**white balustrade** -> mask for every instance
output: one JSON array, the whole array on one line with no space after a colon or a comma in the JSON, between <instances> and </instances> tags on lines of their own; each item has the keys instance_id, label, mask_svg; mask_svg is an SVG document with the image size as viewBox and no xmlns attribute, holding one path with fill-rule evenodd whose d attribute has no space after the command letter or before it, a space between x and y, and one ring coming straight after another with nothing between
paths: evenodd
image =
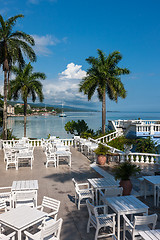
<instances>
[{"instance_id":1,"label":"white balustrade","mask_svg":"<svg viewBox=\"0 0 160 240\"><path fill-rule=\"evenodd\" d=\"M128 160L132 163L143 163L152 164L159 163L159 160L160 154L143 153L131 153L130 151L130 153L126 155L123 153L122 155L120 152L120 162L123 162Z\"/></svg>"},{"instance_id":2,"label":"white balustrade","mask_svg":"<svg viewBox=\"0 0 160 240\"><path fill-rule=\"evenodd\" d=\"M106 135L95 140L99 141L97 142L105 143L109 142L114 139L122 135L123 135L123 134L116 131L117 132L113 132Z\"/></svg>"},{"instance_id":3,"label":"white balustrade","mask_svg":"<svg viewBox=\"0 0 160 240\"><path fill-rule=\"evenodd\" d=\"M42 142L46 142L45 141L49 142L52 140L46 139L47 140L43 139L44 140L40 139L36 139L32 140L28 139L27 141L26 139L26 144L27 142L29 146L37 147L42 146ZM14 139L10 140L2 140L3 148L5 147L8 148L14 147L18 142L19 144L19 140L15 140ZM73 146L74 144L74 139L60 139L62 143L66 146Z\"/></svg>"}]
</instances>

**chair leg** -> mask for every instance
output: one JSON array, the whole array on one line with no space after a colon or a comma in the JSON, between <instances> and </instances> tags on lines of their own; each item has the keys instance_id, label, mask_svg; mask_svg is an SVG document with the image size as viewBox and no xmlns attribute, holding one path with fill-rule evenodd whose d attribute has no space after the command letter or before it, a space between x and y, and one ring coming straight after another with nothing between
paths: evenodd
<instances>
[{"instance_id":1,"label":"chair leg","mask_svg":"<svg viewBox=\"0 0 160 240\"><path fill-rule=\"evenodd\" d=\"M123 240L125 240L126 228L125 222L124 220L123 229Z\"/></svg>"},{"instance_id":2,"label":"chair leg","mask_svg":"<svg viewBox=\"0 0 160 240\"><path fill-rule=\"evenodd\" d=\"M91 232L90 231L90 218L88 219L87 228L87 233Z\"/></svg>"},{"instance_id":3,"label":"chair leg","mask_svg":"<svg viewBox=\"0 0 160 240\"><path fill-rule=\"evenodd\" d=\"M78 210L80 210L80 202L81 200L79 196L78 203Z\"/></svg>"},{"instance_id":4,"label":"chair leg","mask_svg":"<svg viewBox=\"0 0 160 240\"><path fill-rule=\"evenodd\" d=\"M97 227L95 235L95 239L93 240L97 240L98 238L99 227L98 229Z\"/></svg>"}]
</instances>

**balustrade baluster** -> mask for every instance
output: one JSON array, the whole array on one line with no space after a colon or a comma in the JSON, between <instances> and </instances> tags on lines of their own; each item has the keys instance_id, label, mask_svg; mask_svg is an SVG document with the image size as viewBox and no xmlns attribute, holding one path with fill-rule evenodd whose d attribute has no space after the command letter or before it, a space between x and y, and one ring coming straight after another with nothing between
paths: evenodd
<instances>
[{"instance_id":1,"label":"balustrade baluster","mask_svg":"<svg viewBox=\"0 0 160 240\"><path fill-rule=\"evenodd\" d=\"M150 163L154 163L154 157L152 155L151 158Z\"/></svg>"},{"instance_id":2,"label":"balustrade baluster","mask_svg":"<svg viewBox=\"0 0 160 240\"><path fill-rule=\"evenodd\" d=\"M147 155L145 160L147 160L144 162L149 163L149 157Z\"/></svg>"},{"instance_id":3,"label":"balustrade baluster","mask_svg":"<svg viewBox=\"0 0 160 240\"><path fill-rule=\"evenodd\" d=\"M134 160L134 156L130 154L131 158L131 161L133 164Z\"/></svg>"},{"instance_id":4,"label":"balustrade baluster","mask_svg":"<svg viewBox=\"0 0 160 240\"><path fill-rule=\"evenodd\" d=\"M136 155L136 163L139 163L139 155Z\"/></svg>"}]
</instances>

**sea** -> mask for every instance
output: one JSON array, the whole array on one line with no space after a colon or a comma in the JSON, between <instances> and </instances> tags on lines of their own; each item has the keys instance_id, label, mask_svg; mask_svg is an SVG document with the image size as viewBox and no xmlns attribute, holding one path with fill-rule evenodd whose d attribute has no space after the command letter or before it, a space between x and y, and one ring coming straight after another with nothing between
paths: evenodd
<instances>
[{"instance_id":1,"label":"sea","mask_svg":"<svg viewBox=\"0 0 160 240\"><path fill-rule=\"evenodd\" d=\"M49 134L53 136L56 136L60 138L71 138L74 136L72 135L67 133L64 128L65 124L69 121L75 120L73 121L83 120L87 123L89 128L95 130L95 131L101 128L102 122L102 113L100 112L66 112L64 113L68 116L62 118L57 115L57 116L50 115L46 116L28 116L27 119L27 137L31 138L35 138L39 139L43 138L47 138ZM106 124L108 120L115 120L122 119L120 120L126 119L130 119L134 120L140 118L144 120L160 120L160 112L120 112L116 111L118 112L107 112L106 115ZM23 117L9 117L8 120L8 128L12 129L13 131L13 135L19 138L23 137L23 131L24 133L23 124Z\"/></svg>"}]
</instances>

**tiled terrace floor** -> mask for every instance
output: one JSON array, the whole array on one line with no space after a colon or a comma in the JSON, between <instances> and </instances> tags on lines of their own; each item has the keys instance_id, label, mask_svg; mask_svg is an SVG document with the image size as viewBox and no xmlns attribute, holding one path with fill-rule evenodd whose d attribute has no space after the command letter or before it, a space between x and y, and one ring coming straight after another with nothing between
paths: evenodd
<instances>
[{"instance_id":1,"label":"tiled terrace floor","mask_svg":"<svg viewBox=\"0 0 160 240\"><path fill-rule=\"evenodd\" d=\"M40 147L36 147L34 153L35 159L33 163L33 168L31 171L30 167L20 167L18 171L13 168L6 171L5 168L5 164L3 160L3 152L4 151L0 150L0 186L11 186L14 180L30 180L37 179L39 183L38 198L38 204L41 204L42 199L44 195L57 199L61 201L60 211L57 218L63 217L63 222L61 236L61 240L93 240L95 232L94 228L89 234L86 233L86 229L88 217L88 214L86 206L82 206L80 211L78 211L74 203L74 193L75 193L73 184L71 180L74 177L78 181L84 182L89 178L100 177L95 171L90 168L90 163L88 159L79 152L72 148L72 168L70 169L68 165L61 163L59 167L55 168L51 166L46 169L45 164L45 155ZM152 198L148 198L146 204L151 207L150 214L154 211L158 213L160 221L160 208L152 208ZM158 223L157 228L160 228L160 223Z\"/></svg>"}]
</instances>

